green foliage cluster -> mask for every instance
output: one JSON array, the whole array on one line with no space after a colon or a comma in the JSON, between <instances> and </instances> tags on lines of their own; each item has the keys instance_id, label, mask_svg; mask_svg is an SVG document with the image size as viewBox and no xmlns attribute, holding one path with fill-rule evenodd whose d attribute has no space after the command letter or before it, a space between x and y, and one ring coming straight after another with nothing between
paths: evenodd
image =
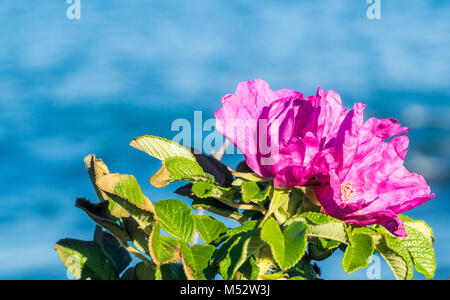
<instances>
[{"instance_id":1,"label":"green foliage cluster","mask_svg":"<svg viewBox=\"0 0 450 300\"><path fill-rule=\"evenodd\" d=\"M382 256L388 263L397 279L413 279L414 269L429 279L434 277L436 266L435 255L432 246L434 239L431 228L424 221L418 221L402 216L408 235L405 239L396 237L380 226L362 227L350 226L321 212L313 192L303 187L290 190L274 189L271 180L250 172L243 161L234 172L212 157L196 153L169 140L152 136L143 136L132 141L130 145L162 161L162 168L149 180L154 187L164 187L174 181L186 181L190 183L176 190L177 194L191 199L193 209L201 208L213 214L237 221L240 226L231 228L211 216L195 215L188 205L177 199L161 200L153 204L143 193L136 179L131 175L111 173L104 162L93 155L85 157L85 164L99 200L95 203L83 198L77 199L76 206L85 212L97 225L92 242L64 238L56 244L55 249L68 269L77 279L110 280L175 280L179 279L200 280L222 279L229 280L281 279L300 280L312 280L321 278L320 270L314 262L326 259L336 250L343 251L342 268L348 273L367 267L375 252ZM192 242L197 233L203 243ZM132 263L133 257L140 262Z\"/></svg>"}]
</instances>

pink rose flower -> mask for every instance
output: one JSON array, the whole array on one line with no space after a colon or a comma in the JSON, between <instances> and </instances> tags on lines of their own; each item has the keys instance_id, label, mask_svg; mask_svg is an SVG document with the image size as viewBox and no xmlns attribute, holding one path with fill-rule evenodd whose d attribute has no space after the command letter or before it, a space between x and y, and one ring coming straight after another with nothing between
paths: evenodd
<instances>
[{"instance_id":1,"label":"pink rose flower","mask_svg":"<svg viewBox=\"0 0 450 300\"><path fill-rule=\"evenodd\" d=\"M329 171L330 184L315 188L316 196L326 213L347 223L362 226L374 224L382 225L395 235L402 237L407 235L402 221L397 215L420 205L433 198L435 194L430 194L430 188L423 177L417 174L411 173L404 167L404 160L409 142L408 136L403 135L409 130L393 119L386 119L382 120L371 118L363 124L363 111L366 104L356 103L352 111L348 113L337 134L334 154L333 155L337 164L336 168Z\"/></svg>"},{"instance_id":2,"label":"pink rose flower","mask_svg":"<svg viewBox=\"0 0 450 300\"><path fill-rule=\"evenodd\" d=\"M330 152L335 142L335 137L340 124L345 117L346 109L342 106L340 96L332 91L326 92L319 88L316 96L311 96L304 99L302 93L291 90L284 90L272 91L267 83L258 79L253 81L240 83L237 88L235 94L225 96L222 100L223 107L216 111L216 129L230 140L244 155L248 165L253 171L261 176L273 178L275 187L283 187L287 188L310 183L315 184L328 180L326 175L330 167L328 163L333 162Z\"/></svg>"},{"instance_id":3,"label":"pink rose flower","mask_svg":"<svg viewBox=\"0 0 450 300\"><path fill-rule=\"evenodd\" d=\"M291 119L293 130L287 135L281 131L280 135L285 138L281 141L279 157L273 167L275 187L288 188L307 185L313 186L323 184L328 182L328 171L334 168L335 163L331 154L334 150L337 131L346 114L346 110L342 105L341 97L335 91L330 91L326 92L319 87L316 95L307 97L305 100L299 102L298 112ZM273 115L278 116L283 115L283 110L276 106L276 102L269 108ZM285 130L281 126L280 131Z\"/></svg>"},{"instance_id":4,"label":"pink rose flower","mask_svg":"<svg viewBox=\"0 0 450 300\"><path fill-rule=\"evenodd\" d=\"M406 236L402 220L396 215L420 205L434 197L430 192L430 188L422 176L409 172L403 165L409 141L405 134L408 130L393 119L380 120L373 118L363 123L363 111L366 104L356 103L351 111L347 114L338 94L333 91L325 92L319 87L316 95L303 98L302 93L291 90L272 91L266 82L258 80L238 84L235 94L225 96L222 100L223 107L216 112L216 129L229 139L245 156L248 166L260 176L273 178L275 188L292 188L298 186L307 186L313 189L324 212L349 224L364 226L374 224L381 224L396 236Z\"/></svg>"}]
</instances>

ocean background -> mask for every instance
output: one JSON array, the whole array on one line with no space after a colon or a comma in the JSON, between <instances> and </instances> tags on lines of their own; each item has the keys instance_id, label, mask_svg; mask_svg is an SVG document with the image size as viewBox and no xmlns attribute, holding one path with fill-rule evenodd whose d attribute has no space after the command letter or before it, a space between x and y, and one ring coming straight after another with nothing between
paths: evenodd
<instances>
[{"instance_id":1,"label":"ocean background","mask_svg":"<svg viewBox=\"0 0 450 300\"><path fill-rule=\"evenodd\" d=\"M111 171L135 175L151 201L177 197L172 193L180 184L174 184L162 190L149 187L148 178L159 169L160 162L128 146L131 139L144 134L158 135L171 138L178 133L170 130L174 119L183 118L193 121L195 111L202 111L203 120L212 119L223 95L234 92L238 82L260 78L267 80L273 89L288 88L302 91L306 95L314 94L318 86L338 91L347 107L357 100L368 103L366 114L381 118L392 117L411 128L409 136L411 140L406 162L410 170L424 175L436 196L433 200L407 213L411 217L425 220L433 227L436 239L437 279L447 279L450 275L450 21L450 2L441 0L381 0L381 20L369 20L365 14L369 4L364 0L319 0L315 1L245 0L210 1L204 0L81 0L81 20L69 20L66 16L66 0L2 0L0 7L0 279L67 279L66 269L53 249L55 242L64 237L91 239L94 227L93 222L73 205L77 197L96 198L82 161L85 155L94 153L108 164ZM366 279L366 269L347 276L339 265L342 254L336 252L331 259L319 264L325 279ZM243 157L236 155L224 156L224 162L234 167ZM386 264L382 261L381 279L394 278Z\"/></svg>"}]
</instances>

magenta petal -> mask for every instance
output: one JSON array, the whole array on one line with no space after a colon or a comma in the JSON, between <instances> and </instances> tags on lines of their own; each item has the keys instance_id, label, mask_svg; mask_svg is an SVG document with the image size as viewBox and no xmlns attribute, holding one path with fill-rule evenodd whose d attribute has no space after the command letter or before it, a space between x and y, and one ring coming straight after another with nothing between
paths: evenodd
<instances>
[{"instance_id":1,"label":"magenta petal","mask_svg":"<svg viewBox=\"0 0 450 300\"><path fill-rule=\"evenodd\" d=\"M402 221L396 215L422 204L435 196L430 193L430 189L423 177L413 173L409 173L403 165L409 140L403 134L409 129L400 125L393 119L378 120L373 118L361 125L362 115L362 109L355 106L354 110L349 113L342 124L336 140L336 148L335 157L337 164L336 169L329 172L330 178L330 185L316 189L317 198L327 213L348 223L362 226L374 224L380 224L386 227L389 231L398 236L406 236Z\"/></svg>"},{"instance_id":2,"label":"magenta petal","mask_svg":"<svg viewBox=\"0 0 450 300\"><path fill-rule=\"evenodd\" d=\"M360 226L365 226L375 224L379 224L387 228L392 233L398 236L402 237L406 236L402 220L391 210L381 207L377 207L376 199L372 204L364 208L362 207L361 203L345 204L335 198L336 194L330 186L326 186L324 187L316 188L316 195L318 200L322 205L326 213L335 218L342 220L348 224ZM332 183L334 186L336 183Z\"/></svg>"},{"instance_id":3,"label":"magenta petal","mask_svg":"<svg viewBox=\"0 0 450 300\"><path fill-rule=\"evenodd\" d=\"M339 94L334 91L323 91L319 86L316 96L313 98L309 98L314 102L315 112L316 116L314 121L316 125L315 131L317 136L318 136L323 144L324 145L330 141L335 138L340 126L346 115L346 110L343 106Z\"/></svg>"},{"instance_id":4,"label":"magenta petal","mask_svg":"<svg viewBox=\"0 0 450 300\"><path fill-rule=\"evenodd\" d=\"M288 145L285 146L281 151L280 155L282 158L278 160L274 167L274 186L277 188L286 188L303 185L307 183L310 178L306 178L310 175L307 168L305 168L304 164L306 152L307 145L302 140L297 138Z\"/></svg>"},{"instance_id":5,"label":"magenta petal","mask_svg":"<svg viewBox=\"0 0 450 300\"><path fill-rule=\"evenodd\" d=\"M383 226L389 231L393 234L400 237L406 237L407 235L404 226L403 221L393 212L389 210L385 210L383 211L379 211L366 214L362 212L355 213L354 216L348 216L344 221L349 224L360 226L372 225L373 224L378 224Z\"/></svg>"},{"instance_id":6,"label":"magenta petal","mask_svg":"<svg viewBox=\"0 0 450 300\"><path fill-rule=\"evenodd\" d=\"M267 106L273 101L278 99L276 93L271 90L269 86L264 80L257 79L253 81L244 82L240 83L237 87L234 95L229 95L225 96L222 100L222 105L228 104L234 106L234 108L239 110L244 109L248 114L248 115L254 118L257 118L262 109Z\"/></svg>"},{"instance_id":7,"label":"magenta petal","mask_svg":"<svg viewBox=\"0 0 450 300\"><path fill-rule=\"evenodd\" d=\"M258 79L253 81L245 82L240 83L237 88L235 94L225 96L222 100L223 107L216 111L216 129L231 141L245 156L249 167L258 174L264 177L272 177L271 165L261 164L261 158L264 154L260 146L264 144L261 139L266 138L270 140L270 133L257 131L261 113L266 109L275 101L280 99L280 97L302 97L301 93L289 90L272 91L267 83L262 80ZM285 127L290 125L284 122Z\"/></svg>"},{"instance_id":8,"label":"magenta petal","mask_svg":"<svg viewBox=\"0 0 450 300\"><path fill-rule=\"evenodd\" d=\"M410 129L406 127L402 127L397 120L393 119L381 119L371 118L366 121L364 125L369 128L370 128L373 134L374 135L381 138L388 139L398 134L403 133L407 133Z\"/></svg>"},{"instance_id":9,"label":"magenta petal","mask_svg":"<svg viewBox=\"0 0 450 300\"><path fill-rule=\"evenodd\" d=\"M295 91L293 90L286 89L282 89L275 91L277 98L277 99L292 98L297 99L301 99L303 98L303 94L300 92Z\"/></svg>"},{"instance_id":10,"label":"magenta petal","mask_svg":"<svg viewBox=\"0 0 450 300\"><path fill-rule=\"evenodd\" d=\"M326 184L326 175L330 169L336 167L335 160L331 154L334 150L332 148L336 139L336 134L342 121L345 117L346 110L342 105L341 99L337 93L332 91L326 92L319 87L316 96L310 96L305 100L298 100L291 102L288 106L287 102L280 103L280 101L273 102L270 106L271 115L282 122L280 129L280 158L274 168L275 177L274 182L276 187L291 187L301 185L305 185L312 181L315 184Z\"/></svg>"},{"instance_id":11,"label":"magenta petal","mask_svg":"<svg viewBox=\"0 0 450 300\"><path fill-rule=\"evenodd\" d=\"M237 88L235 94L225 96L222 100L223 107L216 112L216 129L227 137L244 155L250 168L255 172L264 177L274 177L275 186L292 187L299 185L304 185L314 178L323 178L331 166L337 165L331 154L332 148L339 125L345 117L345 109L338 94L332 91L326 92L319 87L316 95L303 99L302 93L290 90L285 90L272 91L267 83L261 80L240 83Z\"/></svg>"},{"instance_id":12,"label":"magenta petal","mask_svg":"<svg viewBox=\"0 0 450 300\"><path fill-rule=\"evenodd\" d=\"M388 204L390 209L396 213L399 214L414 208L430 200L435 196L431 194L431 190L423 177L417 174L408 172L408 170L403 166L390 176L388 184L383 185L383 191L380 195L380 200Z\"/></svg>"},{"instance_id":13,"label":"magenta petal","mask_svg":"<svg viewBox=\"0 0 450 300\"><path fill-rule=\"evenodd\" d=\"M407 233L404 227L404 223L403 222L395 213L391 220L389 220L385 222L380 222L380 225L384 226L385 228L393 234L399 237L407 237Z\"/></svg>"},{"instance_id":14,"label":"magenta petal","mask_svg":"<svg viewBox=\"0 0 450 300\"><path fill-rule=\"evenodd\" d=\"M343 121L337 134L336 141L336 160L340 162L340 172L339 176L345 177L347 173L351 168L357 147L359 138L358 133L363 123L363 112L366 105L361 103L355 103L353 108L347 115Z\"/></svg>"}]
</instances>

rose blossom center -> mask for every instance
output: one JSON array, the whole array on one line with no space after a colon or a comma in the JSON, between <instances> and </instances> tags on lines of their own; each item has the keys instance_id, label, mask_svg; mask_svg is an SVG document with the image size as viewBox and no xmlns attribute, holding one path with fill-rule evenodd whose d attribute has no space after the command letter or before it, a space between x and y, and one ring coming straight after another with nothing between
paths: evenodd
<instances>
[{"instance_id":1,"label":"rose blossom center","mask_svg":"<svg viewBox=\"0 0 450 300\"><path fill-rule=\"evenodd\" d=\"M356 191L353 187L353 182L345 182L341 184L341 199L343 203L347 204L350 202L354 195Z\"/></svg>"}]
</instances>

